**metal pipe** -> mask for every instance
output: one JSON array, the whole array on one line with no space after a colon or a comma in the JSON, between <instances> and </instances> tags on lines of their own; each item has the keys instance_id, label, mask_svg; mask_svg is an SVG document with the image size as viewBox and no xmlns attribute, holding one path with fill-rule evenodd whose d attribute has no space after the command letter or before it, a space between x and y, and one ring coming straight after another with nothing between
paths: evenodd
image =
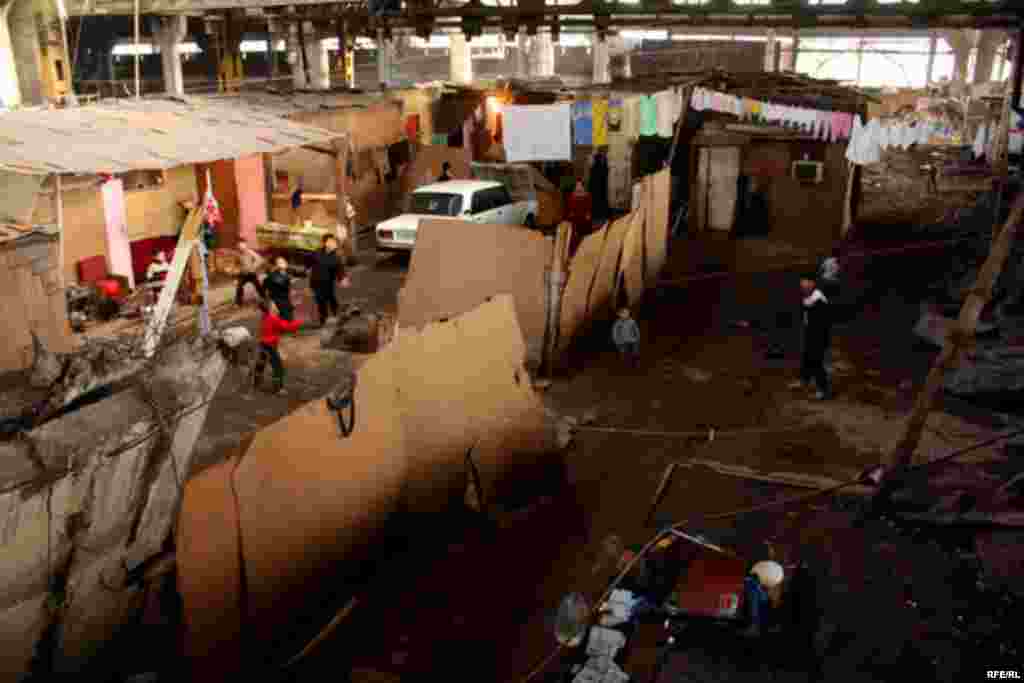
<instances>
[{"instance_id":1,"label":"metal pipe","mask_svg":"<svg viewBox=\"0 0 1024 683\"><path fill-rule=\"evenodd\" d=\"M140 43L140 0L134 0L134 45L135 61L134 65L135 91L136 100L140 99L141 95L141 66Z\"/></svg>"}]
</instances>

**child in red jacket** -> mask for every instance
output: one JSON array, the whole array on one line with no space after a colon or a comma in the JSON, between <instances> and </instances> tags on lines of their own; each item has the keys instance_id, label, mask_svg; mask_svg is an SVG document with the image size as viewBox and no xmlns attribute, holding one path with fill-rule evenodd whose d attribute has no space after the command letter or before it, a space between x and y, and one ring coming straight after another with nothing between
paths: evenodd
<instances>
[{"instance_id":1,"label":"child in red jacket","mask_svg":"<svg viewBox=\"0 0 1024 683\"><path fill-rule=\"evenodd\" d=\"M261 384L264 372L268 359L272 368L274 383L273 393L280 395L286 394L283 387L285 372L282 360L277 348L282 334L297 331L302 324L301 320L287 321L280 316L276 303L263 299L259 305L264 314L261 321L260 338L261 352L255 370L255 383L258 388Z\"/></svg>"}]
</instances>

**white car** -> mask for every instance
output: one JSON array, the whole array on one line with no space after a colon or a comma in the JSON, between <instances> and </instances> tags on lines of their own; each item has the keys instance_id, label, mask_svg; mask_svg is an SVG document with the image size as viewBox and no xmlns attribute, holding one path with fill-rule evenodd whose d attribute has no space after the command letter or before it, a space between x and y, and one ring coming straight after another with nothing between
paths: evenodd
<instances>
[{"instance_id":1,"label":"white car","mask_svg":"<svg viewBox=\"0 0 1024 683\"><path fill-rule=\"evenodd\" d=\"M375 232L378 251L411 251L414 247L419 224L422 219L441 219L462 220L471 222L522 225L532 228L536 225L537 200L514 201L505 185L495 181L469 180L452 180L430 184L416 189L410 196L407 212L378 224Z\"/></svg>"}]
</instances>

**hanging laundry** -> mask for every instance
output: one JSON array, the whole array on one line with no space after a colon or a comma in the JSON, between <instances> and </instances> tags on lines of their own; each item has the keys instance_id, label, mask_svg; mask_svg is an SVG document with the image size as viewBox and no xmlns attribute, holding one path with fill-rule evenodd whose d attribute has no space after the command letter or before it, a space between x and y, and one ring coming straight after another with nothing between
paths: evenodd
<instances>
[{"instance_id":1,"label":"hanging laundry","mask_svg":"<svg viewBox=\"0 0 1024 683\"><path fill-rule=\"evenodd\" d=\"M572 159L572 108L569 103L548 105L505 105L504 110L504 144L507 161L511 163L526 161L567 161Z\"/></svg>"},{"instance_id":2,"label":"hanging laundry","mask_svg":"<svg viewBox=\"0 0 1024 683\"><path fill-rule=\"evenodd\" d=\"M640 131L640 97L636 96L631 96L624 99L623 114L623 122L622 127L623 131L629 140L634 141L639 137Z\"/></svg>"},{"instance_id":3,"label":"hanging laundry","mask_svg":"<svg viewBox=\"0 0 1024 683\"><path fill-rule=\"evenodd\" d=\"M592 101L593 113L593 146L606 146L608 143L608 112L609 102L607 98L596 98Z\"/></svg>"},{"instance_id":4,"label":"hanging laundry","mask_svg":"<svg viewBox=\"0 0 1024 683\"><path fill-rule=\"evenodd\" d=\"M656 106L656 126L657 134L662 137L672 137L675 121L678 115L678 105L679 98L676 93L670 90L658 92L654 97Z\"/></svg>"},{"instance_id":5,"label":"hanging laundry","mask_svg":"<svg viewBox=\"0 0 1024 683\"><path fill-rule=\"evenodd\" d=\"M639 136L651 136L658 135L657 118L657 105L654 96L640 96L639 103L639 113L640 115Z\"/></svg>"},{"instance_id":6,"label":"hanging laundry","mask_svg":"<svg viewBox=\"0 0 1024 683\"><path fill-rule=\"evenodd\" d=\"M606 114L607 128L609 134L613 135L626 133L629 129L625 125L624 99L620 98L613 98L608 99L608 106Z\"/></svg>"},{"instance_id":7,"label":"hanging laundry","mask_svg":"<svg viewBox=\"0 0 1024 683\"><path fill-rule=\"evenodd\" d=\"M574 137L573 135L574 144L578 145L589 146L593 144L593 130L592 107L591 101L576 101L572 106L572 114Z\"/></svg>"},{"instance_id":8,"label":"hanging laundry","mask_svg":"<svg viewBox=\"0 0 1024 683\"><path fill-rule=\"evenodd\" d=\"M985 156L985 148L987 143L988 133L988 124L986 123L979 126L972 146L972 150L975 160Z\"/></svg>"}]
</instances>

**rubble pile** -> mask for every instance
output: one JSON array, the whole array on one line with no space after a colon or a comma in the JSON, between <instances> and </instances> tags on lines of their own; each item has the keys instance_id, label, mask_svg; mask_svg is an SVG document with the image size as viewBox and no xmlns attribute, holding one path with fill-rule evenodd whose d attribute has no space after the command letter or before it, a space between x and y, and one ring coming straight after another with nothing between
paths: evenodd
<instances>
[{"instance_id":1,"label":"rubble pile","mask_svg":"<svg viewBox=\"0 0 1024 683\"><path fill-rule=\"evenodd\" d=\"M43 419L0 443L0 573L6 580L0 594L0 675L16 676L27 671L41 677L80 670L139 607L144 590L132 577L134 571L162 553L176 517L181 487L210 403L225 373L227 362L212 343L200 340L168 346L147 366L132 356L117 358L114 343L89 347L81 354L70 354L58 360L63 380L54 380L54 358L43 351L36 366L38 380L53 386L47 405L57 405L104 381L127 380L124 387L101 400Z\"/></svg>"}]
</instances>

